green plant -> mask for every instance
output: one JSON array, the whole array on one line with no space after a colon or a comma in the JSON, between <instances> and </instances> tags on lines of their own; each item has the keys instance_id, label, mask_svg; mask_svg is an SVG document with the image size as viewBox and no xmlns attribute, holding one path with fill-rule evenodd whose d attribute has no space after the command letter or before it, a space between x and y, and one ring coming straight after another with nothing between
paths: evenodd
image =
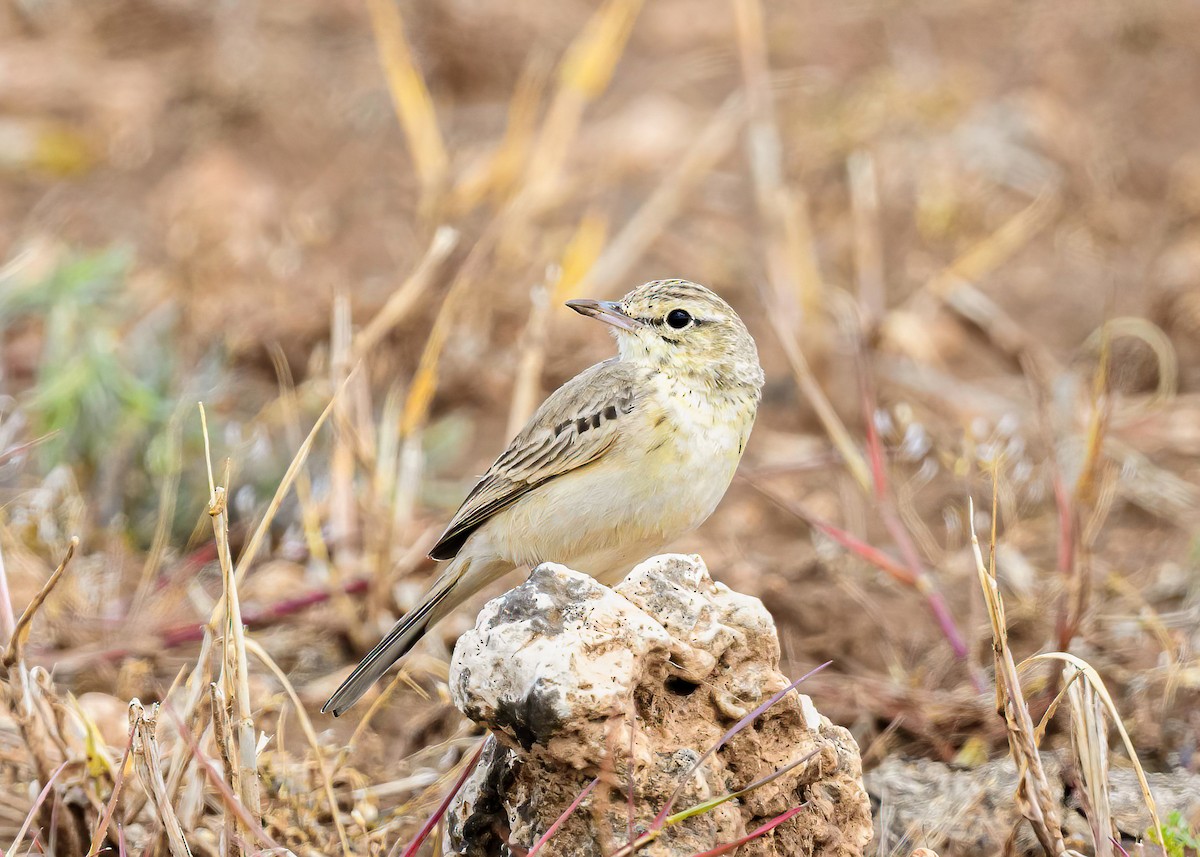
<instances>
[{"instance_id":1,"label":"green plant","mask_svg":"<svg viewBox=\"0 0 1200 857\"><path fill-rule=\"evenodd\" d=\"M121 293L129 266L129 253L120 248L67 257L45 278L19 284L0 297L0 318L39 323L42 329L42 348L36 371L36 382L25 403L37 434L48 436L38 449L44 464L50 467L67 460L94 468L117 447L138 442L169 408L164 396L170 361L145 349L145 336L132 329L132 308Z\"/></svg>"},{"instance_id":2,"label":"green plant","mask_svg":"<svg viewBox=\"0 0 1200 857\"><path fill-rule=\"evenodd\" d=\"M1167 857L1192 857L1200 853L1200 834L1194 831L1179 811L1172 811L1168 815L1165 823L1161 826L1161 830L1149 829L1148 836L1150 841L1163 847Z\"/></svg>"}]
</instances>

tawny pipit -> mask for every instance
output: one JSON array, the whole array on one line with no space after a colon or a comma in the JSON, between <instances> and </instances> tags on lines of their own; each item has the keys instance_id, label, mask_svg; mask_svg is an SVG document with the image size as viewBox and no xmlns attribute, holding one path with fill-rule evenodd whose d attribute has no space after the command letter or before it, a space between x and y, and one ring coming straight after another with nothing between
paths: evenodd
<instances>
[{"instance_id":1,"label":"tawny pipit","mask_svg":"<svg viewBox=\"0 0 1200 857\"><path fill-rule=\"evenodd\" d=\"M752 428L764 380L754 341L733 309L709 289L684 280L646 282L619 301L569 300L571 309L612 325L620 355L590 367L555 391L471 491L429 556L451 562L422 599L367 656L321 709L340 715L447 613L478 590L514 568L553 560L612 584L621 579L635 564L678 536L700 525L713 511L729 485Z\"/></svg>"}]
</instances>

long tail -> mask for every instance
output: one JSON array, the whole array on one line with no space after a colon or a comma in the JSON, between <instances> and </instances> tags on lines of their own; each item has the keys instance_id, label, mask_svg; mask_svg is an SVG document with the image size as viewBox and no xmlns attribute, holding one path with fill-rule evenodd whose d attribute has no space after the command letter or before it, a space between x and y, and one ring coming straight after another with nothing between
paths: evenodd
<instances>
[{"instance_id":1,"label":"long tail","mask_svg":"<svg viewBox=\"0 0 1200 857\"><path fill-rule=\"evenodd\" d=\"M332 712L334 716L339 716L357 702L370 686L422 639L425 633L460 603L513 566L504 564L475 562L461 553L438 578L419 604L400 619L374 649L368 653L321 709L322 713Z\"/></svg>"}]
</instances>

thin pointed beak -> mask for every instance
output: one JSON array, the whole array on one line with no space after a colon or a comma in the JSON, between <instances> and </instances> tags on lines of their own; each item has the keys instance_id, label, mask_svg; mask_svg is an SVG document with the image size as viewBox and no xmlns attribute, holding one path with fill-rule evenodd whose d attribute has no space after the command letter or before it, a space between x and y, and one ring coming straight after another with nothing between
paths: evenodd
<instances>
[{"instance_id":1,"label":"thin pointed beak","mask_svg":"<svg viewBox=\"0 0 1200 857\"><path fill-rule=\"evenodd\" d=\"M599 301L591 299L577 299L567 301L566 305L581 314L596 319L619 329L633 332L645 327L644 323L626 314L620 307L618 303L610 301Z\"/></svg>"}]
</instances>

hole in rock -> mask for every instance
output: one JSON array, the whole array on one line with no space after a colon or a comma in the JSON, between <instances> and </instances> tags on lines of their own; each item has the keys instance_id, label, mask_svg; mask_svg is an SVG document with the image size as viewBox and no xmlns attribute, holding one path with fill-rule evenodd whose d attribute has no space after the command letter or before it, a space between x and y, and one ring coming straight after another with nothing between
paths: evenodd
<instances>
[{"instance_id":1,"label":"hole in rock","mask_svg":"<svg viewBox=\"0 0 1200 857\"><path fill-rule=\"evenodd\" d=\"M665 689L669 692L683 696L691 695L700 685L679 677L672 676L667 678L665 685Z\"/></svg>"}]
</instances>

